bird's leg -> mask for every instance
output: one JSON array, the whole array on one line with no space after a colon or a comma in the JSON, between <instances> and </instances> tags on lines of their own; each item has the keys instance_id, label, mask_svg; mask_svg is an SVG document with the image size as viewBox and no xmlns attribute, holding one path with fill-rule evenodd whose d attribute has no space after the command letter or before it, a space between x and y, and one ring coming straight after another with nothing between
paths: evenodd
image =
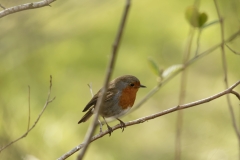
<instances>
[{"instance_id":1,"label":"bird's leg","mask_svg":"<svg viewBox=\"0 0 240 160\"><path fill-rule=\"evenodd\" d=\"M121 120L117 118L116 118L120 123L122 131L123 133L124 129L125 127L126 129L126 127L125 123Z\"/></svg>"},{"instance_id":2,"label":"bird's leg","mask_svg":"<svg viewBox=\"0 0 240 160\"><path fill-rule=\"evenodd\" d=\"M113 129L109 126L104 117L103 118L108 128L109 134L110 137L111 135L111 134L113 131Z\"/></svg>"},{"instance_id":3,"label":"bird's leg","mask_svg":"<svg viewBox=\"0 0 240 160\"><path fill-rule=\"evenodd\" d=\"M100 132L102 132L102 124L100 120L98 119L99 124L100 128Z\"/></svg>"}]
</instances>

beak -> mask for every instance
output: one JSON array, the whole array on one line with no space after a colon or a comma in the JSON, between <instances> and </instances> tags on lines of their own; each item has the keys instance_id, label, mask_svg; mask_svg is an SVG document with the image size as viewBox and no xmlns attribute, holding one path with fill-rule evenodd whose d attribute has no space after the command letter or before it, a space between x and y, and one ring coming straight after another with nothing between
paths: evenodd
<instances>
[{"instance_id":1,"label":"beak","mask_svg":"<svg viewBox=\"0 0 240 160\"><path fill-rule=\"evenodd\" d=\"M146 88L146 86L142 85L139 86L142 88Z\"/></svg>"}]
</instances>

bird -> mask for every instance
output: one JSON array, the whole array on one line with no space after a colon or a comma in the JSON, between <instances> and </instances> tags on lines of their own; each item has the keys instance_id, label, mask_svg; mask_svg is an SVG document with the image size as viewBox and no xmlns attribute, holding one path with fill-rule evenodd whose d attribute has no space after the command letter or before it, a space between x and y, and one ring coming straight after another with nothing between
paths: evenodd
<instances>
[{"instance_id":1,"label":"bird","mask_svg":"<svg viewBox=\"0 0 240 160\"><path fill-rule=\"evenodd\" d=\"M118 120L120 123L123 132L125 127L125 123L121 120L118 118L124 115L131 109L134 104L139 87L140 88L146 88L146 86L142 85L139 80L139 79L134 76L130 75L123 75L111 81L108 85L105 98L102 104L99 114L101 115L105 122L108 128L109 133L109 137L113 131L111 127L108 124L105 118L109 118ZM85 122L94 114L94 109L96 105L98 99L102 93L102 89L100 89L92 98L87 104L83 110L82 112L86 112L86 114L79 120L78 124Z\"/></svg>"}]
</instances>

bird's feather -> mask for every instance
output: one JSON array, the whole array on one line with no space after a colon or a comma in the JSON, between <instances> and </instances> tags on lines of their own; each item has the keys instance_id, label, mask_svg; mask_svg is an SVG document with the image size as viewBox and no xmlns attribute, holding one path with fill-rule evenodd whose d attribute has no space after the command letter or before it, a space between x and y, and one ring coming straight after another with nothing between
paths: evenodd
<instances>
[{"instance_id":1,"label":"bird's feather","mask_svg":"<svg viewBox=\"0 0 240 160\"><path fill-rule=\"evenodd\" d=\"M100 89L97 94L95 94L88 104L87 104L83 110L83 112L85 112L91 108L91 106L95 107L96 104L98 99L101 95L102 89ZM105 102L113 99L113 98L117 91L113 88L111 84L110 85L110 89L109 87L106 93L106 97L104 101Z\"/></svg>"}]
</instances>

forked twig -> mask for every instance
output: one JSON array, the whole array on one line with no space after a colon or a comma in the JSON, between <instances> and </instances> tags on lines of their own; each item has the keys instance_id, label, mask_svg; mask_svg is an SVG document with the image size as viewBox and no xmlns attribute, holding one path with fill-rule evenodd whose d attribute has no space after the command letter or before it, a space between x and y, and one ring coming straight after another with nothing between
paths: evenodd
<instances>
[{"instance_id":1,"label":"forked twig","mask_svg":"<svg viewBox=\"0 0 240 160\"><path fill-rule=\"evenodd\" d=\"M10 14L11 14L22 11L27 10L39 8L47 6L51 6L49 5L55 1L57 0L41 0L43 1L28 3L19 5L8 8L6 8L1 5L0 4L1 8L5 8L4 9L3 11L0 11L0 18L1 18Z\"/></svg>"},{"instance_id":2,"label":"forked twig","mask_svg":"<svg viewBox=\"0 0 240 160\"><path fill-rule=\"evenodd\" d=\"M38 116L38 117L35 121L33 125L29 128L30 124L29 126L30 122L30 86L29 89L29 113L28 122L28 126L27 130L23 135L7 144L8 145L3 146L0 150L0 153L5 149L18 141L27 136L30 131L34 128L40 119L43 113L47 107L49 103L51 103L55 98L55 97L51 99L50 99L52 84L52 76L50 76L50 85L47 99L44 106L42 110Z\"/></svg>"}]
</instances>

